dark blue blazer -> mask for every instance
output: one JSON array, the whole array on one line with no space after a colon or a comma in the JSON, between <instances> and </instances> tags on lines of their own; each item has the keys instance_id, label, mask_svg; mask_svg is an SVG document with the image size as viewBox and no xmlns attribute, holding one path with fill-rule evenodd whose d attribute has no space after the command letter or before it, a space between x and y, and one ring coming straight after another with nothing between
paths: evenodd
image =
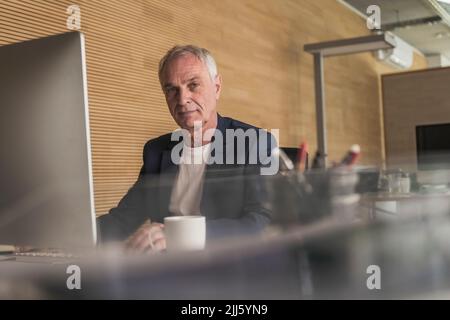
<instances>
[{"instance_id":1,"label":"dark blue blazer","mask_svg":"<svg viewBox=\"0 0 450 320\"><path fill-rule=\"evenodd\" d=\"M272 212L266 178L259 173L264 162L258 157L256 163L250 159L250 150L255 151L265 156L270 157L271 146L275 143L272 136L265 131L260 131L255 127L230 118L218 116L218 124L216 132L221 132L223 139L223 154L212 152L212 156L223 159L223 163L208 164L206 168L200 209L202 214L206 217L206 230L207 238L213 238L258 232L271 222ZM168 209L172 188L179 167L171 161L171 151L180 141L171 141L171 133L146 142L143 153L143 165L137 181L130 189L120 202L116 208L111 209L109 213L98 218L97 223L100 241L123 240L135 231L145 220L150 218L152 222L163 222L164 217L171 215ZM266 135L265 140L267 144L260 145L261 135L257 134L257 143L251 143L249 139L245 139L245 152L237 153L236 140L234 138L234 151L226 133L227 129L235 130L240 129L247 133L250 128ZM231 157L233 164L226 163Z\"/></svg>"}]
</instances>

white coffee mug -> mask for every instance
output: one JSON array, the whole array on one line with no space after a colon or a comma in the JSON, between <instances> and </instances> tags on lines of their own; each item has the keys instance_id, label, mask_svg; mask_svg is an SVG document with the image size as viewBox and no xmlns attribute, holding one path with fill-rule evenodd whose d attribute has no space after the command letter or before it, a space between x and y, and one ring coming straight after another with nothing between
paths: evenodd
<instances>
[{"instance_id":1,"label":"white coffee mug","mask_svg":"<svg viewBox=\"0 0 450 320\"><path fill-rule=\"evenodd\" d=\"M167 251L183 251L202 250L205 246L205 237L206 233L205 216L173 216L164 218L164 230L166 241L166 247Z\"/></svg>"}]
</instances>

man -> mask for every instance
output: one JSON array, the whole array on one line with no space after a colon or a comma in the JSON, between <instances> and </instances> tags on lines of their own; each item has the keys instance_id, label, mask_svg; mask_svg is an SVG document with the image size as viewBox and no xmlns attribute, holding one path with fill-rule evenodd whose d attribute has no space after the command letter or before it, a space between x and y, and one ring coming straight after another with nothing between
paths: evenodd
<instances>
[{"instance_id":1,"label":"man","mask_svg":"<svg viewBox=\"0 0 450 320\"><path fill-rule=\"evenodd\" d=\"M267 192L259 170L262 165L262 158L269 159L271 146L274 143L271 136L254 127L232 119L221 117L216 110L222 87L222 81L213 58L206 49L190 45L173 47L160 61L159 70L159 78L170 113L177 124L185 133L182 142L173 141L174 134L167 134L147 142L144 148L144 162L138 180L121 201L117 207L98 219L98 227L102 241L127 239L126 243L129 248L139 251L146 251L152 248L158 250L165 249L164 227L162 223L165 216L174 215L205 215L206 221L207 239L236 234L244 234L261 230L270 222L271 213ZM245 139L244 144L236 145L238 138L227 134L229 130L240 133L257 132L256 141ZM199 157L203 160L214 158L217 163L195 162ZM254 153L263 156L254 161Z\"/></svg>"}]
</instances>

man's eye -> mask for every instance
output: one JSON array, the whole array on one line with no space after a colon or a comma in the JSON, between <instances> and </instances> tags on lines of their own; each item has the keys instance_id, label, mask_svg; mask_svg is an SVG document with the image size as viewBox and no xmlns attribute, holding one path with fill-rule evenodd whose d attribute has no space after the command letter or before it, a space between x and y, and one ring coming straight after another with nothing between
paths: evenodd
<instances>
[{"instance_id":1,"label":"man's eye","mask_svg":"<svg viewBox=\"0 0 450 320\"><path fill-rule=\"evenodd\" d=\"M196 89L199 85L198 83L192 83L190 84L189 85L189 89L192 90Z\"/></svg>"},{"instance_id":2,"label":"man's eye","mask_svg":"<svg viewBox=\"0 0 450 320\"><path fill-rule=\"evenodd\" d=\"M166 95L171 95L175 93L176 93L176 88L172 87L166 88L166 92L165 90Z\"/></svg>"}]
</instances>

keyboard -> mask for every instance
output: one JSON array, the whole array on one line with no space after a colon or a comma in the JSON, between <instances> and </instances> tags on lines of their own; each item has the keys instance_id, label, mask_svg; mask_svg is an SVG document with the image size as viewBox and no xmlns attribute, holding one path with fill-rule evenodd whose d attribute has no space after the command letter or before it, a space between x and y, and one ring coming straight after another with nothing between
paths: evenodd
<instances>
[{"instance_id":1,"label":"keyboard","mask_svg":"<svg viewBox=\"0 0 450 320\"><path fill-rule=\"evenodd\" d=\"M41 252L15 252L14 251L13 256L18 257L39 257L58 258L76 258L78 257L72 254L57 252L47 252L43 251Z\"/></svg>"},{"instance_id":2,"label":"keyboard","mask_svg":"<svg viewBox=\"0 0 450 320\"><path fill-rule=\"evenodd\" d=\"M58 264L65 264L75 260L80 257L70 253L66 253L54 251L32 251L22 252L18 251L8 255L11 261L29 263L35 263Z\"/></svg>"}]
</instances>

